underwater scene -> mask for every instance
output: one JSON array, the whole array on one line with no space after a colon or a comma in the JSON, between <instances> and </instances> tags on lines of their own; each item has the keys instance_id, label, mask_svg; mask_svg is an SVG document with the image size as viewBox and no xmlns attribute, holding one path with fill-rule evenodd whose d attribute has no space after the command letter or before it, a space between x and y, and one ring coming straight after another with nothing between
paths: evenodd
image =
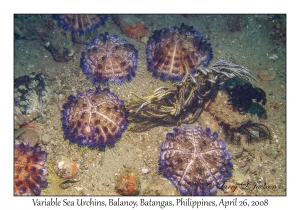
<instances>
[{"instance_id":1,"label":"underwater scene","mask_svg":"<svg viewBox=\"0 0 300 210\"><path fill-rule=\"evenodd\" d=\"M85 14L14 14L14 187L14 195L45 196L92 195L167 196L226 196L286 196L286 14Z\"/></svg>"}]
</instances>

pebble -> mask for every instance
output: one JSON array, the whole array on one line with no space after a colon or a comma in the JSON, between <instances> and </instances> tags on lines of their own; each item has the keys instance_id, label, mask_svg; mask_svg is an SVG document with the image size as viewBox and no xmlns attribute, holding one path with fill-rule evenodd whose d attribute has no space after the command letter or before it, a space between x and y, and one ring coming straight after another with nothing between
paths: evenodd
<instances>
[{"instance_id":1,"label":"pebble","mask_svg":"<svg viewBox=\"0 0 300 210\"><path fill-rule=\"evenodd\" d=\"M145 174L149 173L149 170L147 168L143 168L145 169L142 169L142 173Z\"/></svg>"},{"instance_id":2,"label":"pebble","mask_svg":"<svg viewBox=\"0 0 300 210\"><path fill-rule=\"evenodd\" d=\"M144 36L139 40L145 44L147 44L149 39L147 36Z\"/></svg>"},{"instance_id":3,"label":"pebble","mask_svg":"<svg viewBox=\"0 0 300 210\"><path fill-rule=\"evenodd\" d=\"M50 46L50 41L46 40L45 39L44 44L46 48Z\"/></svg>"}]
</instances>

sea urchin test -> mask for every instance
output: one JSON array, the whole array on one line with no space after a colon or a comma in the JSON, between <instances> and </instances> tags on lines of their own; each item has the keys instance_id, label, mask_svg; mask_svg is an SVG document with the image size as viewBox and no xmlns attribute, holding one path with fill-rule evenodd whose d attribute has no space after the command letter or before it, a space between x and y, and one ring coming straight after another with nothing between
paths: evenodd
<instances>
[{"instance_id":1,"label":"sea urchin test","mask_svg":"<svg viewBox=\"0 0 300 210\"><path fill-rule=\"evenodd\" d=\"M106 145L109 144L113 146L122 133L127 127L127 118L125 110L124 101L118 99L116 95L106 88L102 90L99 86L95 90L89 89L85 93L79 92L77 96L69 95L67 103L63 104L62 118L65 138L70 140L72 143L76 143L82 146L98 147L101 149L105 149Z\"/></svg>"}]
</instances>

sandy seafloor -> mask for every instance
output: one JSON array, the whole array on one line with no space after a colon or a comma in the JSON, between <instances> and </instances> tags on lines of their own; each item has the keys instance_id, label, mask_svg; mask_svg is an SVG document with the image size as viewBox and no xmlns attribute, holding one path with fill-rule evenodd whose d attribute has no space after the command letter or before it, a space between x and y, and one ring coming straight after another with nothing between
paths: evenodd
<instances>
[{"instance_id":1,"label":"sandy seafloor","mask_svg":"<svg viewBox=\"0 0 300 210\"><path fill-rule=\"evenodd\" d=\"M16 36L14 44L14 74L15 78L35 72L39 73L43 71L47 76L46 80L50 91L44 112L46 119L39 118L34 122L35 128L31 128L14 130L16 140L23 134L22 138L26 141L40 142L42 147L48 153L47 166L49 173L48 178L49 186L43 189L41 195L118 195L115 189L117 177L127 168L134 169L141 182L141 189L139 195L181 195L176 188L158 172L158 161L161 143L165 140L165 134L172 131L173 126L157 127L143 133L134 133L126 130L114 147L107 147L105 151L83 147L73 144L64 138L61 117L62 106L66 101L68 96L77 91L84 92L88 89L96 87L83 72L80 66L81 52L85 50L85 44L75 43L69 38L69 46L75 53L69 62L56 62L49 51L45 47L42 39L49 31L42 32L37 36L29 37L23 24L29 24L31 20L36 25L42 18L50 18L46 15L25 17L28 21L23 22L19 19L15 20L15 31L25 36ZM209 39L212 46L214 56L211 64L220 59L228 60L247 67L257 80L251 83L264 90L268 100L264 107L267 112L267 119L260 119L256 116L240 115L236 112L232 112L229 118L250 119L255 122L263 123L270 128L273 137L264 141L238 145L230 143L225 137L220 126L216 123L210 114L203 112L199 119L192 126L197 125L208 126L214 131L219 131L219 138L225 138L227 149L231 155L233 164L232 177L227 180L226 185L239 187L233 192L227 189L219 189L216 195L286 195L286 50L285 43L281 40L271 40L270 33L275 30L272 21L267 15L241 15L241 26L239 30L231 32L228 27L228 15L127 15L120 16L125 21L131 24L142 21L149 30L149 37L156 30L174 25L180 26L181 22L193 27L203 36ZM100 33L116 34L135 46L138 51L138 67L136 71L136 75L132 80L121 85L111 84L101 86L107 86L121 99L125 101L135 99L131 92L135 92L145 96L151 94L153 90L162 86L171 87L173 83L155 78L147 71L146 54L146 44L140 40L131 38L125 35L109 16L106 25L98 28L87 39ZM62 186L63 180L55 174L55 168L61 160L68 160L77 164L78 168L77 178L79 181ZM66 37L72 37L69 32L54 24L54 29L49 30L56 36L55 41L65 46ZM260 79L257 75L264 70L276 73L276 79L269 81ZM214 103L213 108L220 110L228 110L225 103ZM218 96L221 101L226 102L226 96L224 91L220 91ZM264 188L258 189L252 189L254 185L275 186L271 189ZM243 188L238 184L250 182L248 190ZM251 158L250 162L244 167L245 160ZM280 21L285 23L284 16L280 16Z\"/></svg>"}]
</instances>

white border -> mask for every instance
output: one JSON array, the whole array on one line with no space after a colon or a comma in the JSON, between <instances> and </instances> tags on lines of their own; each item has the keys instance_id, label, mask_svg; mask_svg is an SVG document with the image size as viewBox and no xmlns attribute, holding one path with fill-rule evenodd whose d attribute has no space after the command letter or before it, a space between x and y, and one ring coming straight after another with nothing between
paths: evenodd
<instances>
[{"instance_id":1,"label":"white border","mask_svg":"<svg viewBox=\"0 0 300 210\"><path fill-rule=\"evenodd\" d=\"M73 1L52 0L48 1L19 0L15 1L6 1L1 3L0 21L1 33L1 43L0 47L1 57L1 75L0 79L1 101L0 110L1 116L0 120L1 126L1 148L0 157L1 175L0 206L4 209L20 208L25 209L33 207L32 197L13 197L13 159L12 155L13 143L12 145L13 137L13 14L18 13L165 13L211 13L213 14L218 13L222 14L227 13L258 13L287 13L287 72L287 118L288 122L287 135L287 184L287 196L279 197L238 197L239 200L246 198L250 201L268 199L269 201L269 206L263 209L285 208L292 206L298 206L298 199L297 192L299 185L297 179L299 175L299 166L298 162L299 154L299 139L298 134L299 126L298 122L300 115L298 115L300 106L299 105L299 74L300 70L298 62L299 58L299 18L297 5L286 1L271 0L233 1L220 0L216 1L206 1L202 0L192 1L187 0L181 1L146 0L142 1L105 1L101 0ZM214 197L198 197L197 199L213 200L218 201L223 198L229 200L234 198ZM176 197L149 197L156 200L173 200L175 201ZM133 200L138 200L145 197L122 197L122 199ZM74 200L81 197L66 197L67 199ZM109 199L109 197L95 197L98 199ZM50 197L39 197L40 200L52 198ZM62 200L65 197L57 197ZM116 209L108 207L104 209ZM85 200L89 197L83 197ZM234 209L229 207L225 209ZM95 207L99 209L103 207Z\"/></svg>"}]
</instances>

